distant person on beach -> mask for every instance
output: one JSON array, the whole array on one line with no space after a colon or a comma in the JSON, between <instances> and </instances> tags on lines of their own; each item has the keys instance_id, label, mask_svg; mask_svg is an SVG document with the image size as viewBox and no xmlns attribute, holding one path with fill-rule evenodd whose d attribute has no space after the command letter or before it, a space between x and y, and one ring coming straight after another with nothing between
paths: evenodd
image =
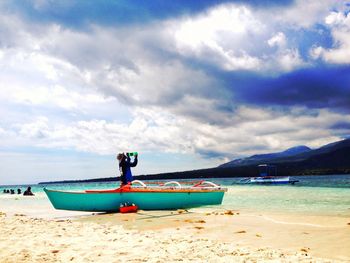
<instances>
[{"instance_id":1,"label":"distant person on beach","mask_svg":"<svg viewBox=\"0 0 350 263\"><path fill-rule=\"evenodd\" d=\"M127 153L126 156L124 153L120 153L117 155L117 159L119 162L119 168L121 176L121 186L127 185L127 184L131 183L133 179L132 178L131 167L135 167L137 165L138 161L138 157L137 153L134 157L134 161L132 163L130 157Z\"/></svg>"},{"instance_id":2,"label":"distant person on beach","mask_svg":"<svg viewBox=\"0 0 350 263\"><path fill-rule=\"evenodd\" d=\"M15 191L12 189L10 189L10 193L13 194L15 194Z\"/></svg>"},{"instance_id":3,"label":"distant person on beach","mask_svg":"<svg viewBox=\"0 0 350 263\"><path fill-rule=\"evenodd\" d=\"M22 194L25 196L34 196L34 195L31 190L31 187L28 187L26 191L25 189L25 192Z\"/></svg>"},{"instance_id":4,"label":"distant person on beach","mask_svg":"<svg viewBox=\"0 0 350 263\"><path fill-rule=\"evenodd\" d=\"M21 194L21 189L17 189L17 194Z\"/></svg>"}]
</instances>

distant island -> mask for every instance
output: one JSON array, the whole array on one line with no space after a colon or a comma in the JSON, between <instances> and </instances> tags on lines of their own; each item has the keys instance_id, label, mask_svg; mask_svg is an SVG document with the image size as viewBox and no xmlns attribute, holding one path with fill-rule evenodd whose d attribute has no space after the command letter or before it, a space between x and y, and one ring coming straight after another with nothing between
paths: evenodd
<instances>
[{"instance_id":1,"label":"distant island","mask_svg":"<svg viewBox=\"0 0 350 263\"><path fill-rule=\"evenodd\" d=\"M288 149L284 152L255 155L245 158L237 159L213 168L176 172L142 175L135 176L135 179L142 180L186 179L203 178L216 178L253 177L258 175L258 165L264 163L276 165L278 169L278 175L285 176L320 175L343 174L350 174L350 139L346 139L325 145L317 149L311 149L305 146L299 146ZM38 184L74 183L97 182L104 182L119 181L119 177L111 177L107 178L101 178L81 180L69 180L49 182L42 182Z\"/></svg>"}]
</instances>

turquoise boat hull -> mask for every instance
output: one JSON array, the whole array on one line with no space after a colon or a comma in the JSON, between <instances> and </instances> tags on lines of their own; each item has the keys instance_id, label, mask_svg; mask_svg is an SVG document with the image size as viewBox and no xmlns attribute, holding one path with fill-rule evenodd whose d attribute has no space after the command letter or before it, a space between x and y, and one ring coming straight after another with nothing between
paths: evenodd
<instances>
[{"instance_id":1,"label":"turquoise boat hull","mask_svg":"<svg viewBox=\"0 0 350 263\"><path fill-rule=\"evenodd\" d=\"M226 189L210 190L191 190L187 191L169 190L164 191L160 190L149 191L141 192L143 191L113 192L69 192L44 189L44 190L55 209L66 210L82 211L97 212L114 212L119 211L120 205L126 202L133 203L137 205L140 210L166 210L190 208L206 205L218 205L222 203L223 197Z\"/></svg>"}]
</instances>

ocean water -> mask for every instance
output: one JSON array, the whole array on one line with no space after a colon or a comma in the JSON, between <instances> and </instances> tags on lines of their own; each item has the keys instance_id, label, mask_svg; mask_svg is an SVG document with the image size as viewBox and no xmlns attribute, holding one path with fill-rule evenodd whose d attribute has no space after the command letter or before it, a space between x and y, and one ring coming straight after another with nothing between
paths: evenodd
<instances>
[{"instance_id":1,"label":"ocean water","mask_svg":"<svg viewBox=\"0 0 350 263\"><path fill-rule=\"evenodd\" d=\"M297 214L320 215L350 217L350 175L331 175L329 176L309 176L293 177L300 181L294 185L252 185L240 184L240 178L207 179L228 188L221 206L212 206L206 208L208 209L230 209L251 212L259 211L264 212L289 213ZM75 191L90 189L109 189L118 188L119 182L107 182L105 183L86 183L35 185L31 185L35 197L27 197L15 194L14 195L2 193L4 189L16 189L21 188L23 192L28 185L4 186L0 186L0 211L14 213L20 213L44 217L48 215L61 216L72 214L67 212L57 211L51 205L43 190L44 187L51 189ZM145 181L147 185L151 181ZM178 180L179 182L188 180ZM196 181L192 179L189 181Z\"/></svg>"}]
</instances>

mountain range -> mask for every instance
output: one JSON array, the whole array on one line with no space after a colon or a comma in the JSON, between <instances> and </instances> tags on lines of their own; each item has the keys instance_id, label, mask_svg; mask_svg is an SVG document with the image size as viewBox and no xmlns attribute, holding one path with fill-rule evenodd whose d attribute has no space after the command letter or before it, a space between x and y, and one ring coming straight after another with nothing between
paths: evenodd
<instances>
[{"instance_id":1,"label":"mountain range","mask_svg":"<svg viewBox=\"0 0 350 263\"><path fill-rule=\"evenodd\" d=\"M350 173L350 139L346 139L328 144L316 149L311 149L305 146L299 146L288 149L286 151L275 153L255 155L245 158L237 159L221 165L218 168L227 168L256 166L263 163L272 164L276 165L281 173L288 174L309 174Z\"/></svg>"},{"instance_id":2,"label":"mountain range","mask_svg":"<svg viewBox=\"0 0 350 263\"><path fill-rule=\"evenodd\" d=\"M328 144L316 149L311 149L306 146L297 146L281 152L254 155L249 157L237 159L223 164L217 167L205 169L177 172L146 175L139 175L134 179L145 180L183 179L198 178L213 178L236 177L250 177L257 176L259 172L258 167L259 164L271 164L277 166L277 175L299 175L350 174L350 138ZM45 182L41 183L61 183L84 182L118 181L118 177L110 177L108 178L101 178L75 181L75 180L52 182Z\"/></svg>"},{"instance_id":3,"label":"mountain range","mask_svg":"<svg viewBox=\"0 0 350 263\"><path fill-rule=\"evenodd\" d=\"M259 154L244 158L236 159L232 161L223 164L218 167L228 167L245 166L248 165L257 165L263 163L268 163L278 159L285 158L283 159L293 156L305 153L312 151L313 150L306 146L297 146L288 149L284 151L275 153Z\"/></svg>"}]
</instances>

